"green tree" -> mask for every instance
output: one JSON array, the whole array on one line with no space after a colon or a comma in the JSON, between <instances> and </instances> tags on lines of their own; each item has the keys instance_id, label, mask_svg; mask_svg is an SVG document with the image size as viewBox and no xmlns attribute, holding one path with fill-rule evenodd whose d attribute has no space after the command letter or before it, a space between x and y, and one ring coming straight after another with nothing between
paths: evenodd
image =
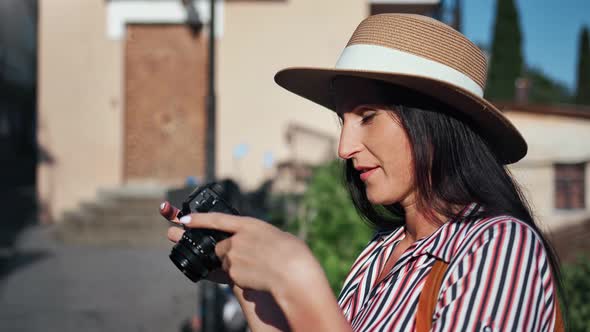
<instances>
[{"instance_id":1,"label":"green tree","mask_svg":"<svg viewBox=\"0 0 590 332\"><path fill-rule=\"evenodd\" d=\"M585 105L590 105L590 39L588 29L587 27L584 27L580 35L579 48L578 68L577 77L577 85L575 103Z\"/></svg>"},{"instance_id":2,"label":"green tree","mask_svg":"<svg viewBox=\"0 0 590 332\"><path fill-rule=\"evenodd\" d=\"M338 293L351 266L357 256L367 244L374 232L361 218L354 207L347 190L343 183L341 166L340 161L336 160L315 169L308 187L300 203L300 208L297 222L291 223L290 231L305 238L312 251L324 269L331 286L335 293Z\"/></svg>"},{"instance_id":3,"label":"green tree","mask_svg":"<svg viewBox=\"0 0 590 332\"><path fill-rule=\"evenodd\" d=\"M490 65L486 93L486 98L498 101L510 101L514 100L515 92L515 80L522 74L524 61L521 48L521 33L519 21L519 16L513 0L497 0L496 18L495 22Z\"/></svg>"},{"instance_id":4,"label":"green tree","mask_svg":"<svg viewBox=\"0 0 590 332\"><path fill-rule=\"evenodd\" d=\"M579 256L576 262L572 264L567 264L562 267L563 275L564 290L568 305L569 317L563 319L568 319L571 332L583 331L587 331L590 324L590 258L587 256Z\"/></svg>"},{"instance_id":5,"label":"green tree","mask_svg":"<svg viewBox=\"0 0 590 332\"><path fill-rule=\"evenodd\" d=\"M565 85L550 78L542 70L535 68L528 68L526 75L530 82L529 102L540 104L564 104L571 103L572 97L568 89Z\"/></svg>"}]
</instances>

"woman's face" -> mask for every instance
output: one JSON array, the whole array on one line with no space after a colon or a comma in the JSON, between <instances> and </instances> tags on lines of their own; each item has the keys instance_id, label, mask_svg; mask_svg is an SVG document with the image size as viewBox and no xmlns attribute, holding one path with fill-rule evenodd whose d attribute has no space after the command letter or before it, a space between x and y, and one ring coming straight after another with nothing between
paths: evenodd
<instances>
[{"instance_id":1,"label":"woman's face","mask_svg":"<svg viewBox=\"0 0 590 332\"><path fill-rule=\"evenodd\" d=\"M378 102L380 99L369 81L365 81L342 78L335 81L337 112L343 122L339 143L338 154L341 159L351 159L354 166L359 172L361 180L365 183L367 197L371 203L386 205L400 202L404 207L413 204L415 195L414 188L412 154L410 144L405 131L390 107Z\"/></svg>"}]
</instances>

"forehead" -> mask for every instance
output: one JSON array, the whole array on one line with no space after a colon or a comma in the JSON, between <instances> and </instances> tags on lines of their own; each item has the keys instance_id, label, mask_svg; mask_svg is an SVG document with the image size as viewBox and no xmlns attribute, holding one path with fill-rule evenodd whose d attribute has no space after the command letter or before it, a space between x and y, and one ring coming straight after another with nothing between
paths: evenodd
<instances>
[{"instance_id":1,"label":"forehead","mask_svg":"<svg viewBox=\"0 0 590 332\"><path fill-rule=\"evenodd\" d=\"M346 112L351 111L356 107L360 105L375 104L388 104L380 86L378 83L372 80L348 77L338 77L333 80L332 84L335 107L335 111L340 114Z\"/></svg>"}]
</instances>

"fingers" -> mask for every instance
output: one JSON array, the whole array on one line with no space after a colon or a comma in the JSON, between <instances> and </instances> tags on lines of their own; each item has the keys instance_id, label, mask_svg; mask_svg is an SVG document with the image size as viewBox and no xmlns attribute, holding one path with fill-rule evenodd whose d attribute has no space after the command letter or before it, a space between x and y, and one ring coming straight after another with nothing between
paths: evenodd
<instances>
[{"instance_id":1,"label":"fingers","mask_svg":"<svg viewBox=\"0 0 590 332\"><path fill-rule=\"evenodd\" d=\"M181 239L185 231L177 227L170 227L168 230L167 235L169 240L176 243L177 242Z\"/></svg>"},{"instance_id":2,"label":"fingers","mask_svg":"<svg viewBox=\"0 0 590 332\"><path fill-rule=\"evenodd\" d=\"M215 250L216 255L221 258L224 257L231 248L231 246L232 238L227 238L217 243L214 250Z\"/></svg>"},{"instance_id":3,"label":"fingers","mask_svg":"<svg viewBox=\"0 0 590 332\"><path fill-rule=\"evenodd\" d=\"M255 219L227 214L221 213L211 212L209 213L194 213L180 218L180 223L181 223L190 228L203 228L217 230L232 233L236 233L241 229L257 222Z\"/></svg>"},{"instance_id":4,"label":"fingers","mask_svg":"<svg viewBox=\"0 0 590 332\"><path fill-rule=\"evenodd\" d=\"M231 266L231 261L228 255L228 253L231 248L231 242L232 240L233 239L229 238L222 241L218 242L216 246L215 247L215 253L219 258L221 261L222 265L221 267L223 271L229 272L229 270Z\"/></svg>"},{"instance_id":5,"label":"fingers","mask_svg":"<svg viewBox=\"0 0 590 332\"><path fill-rule=\"evenodd\" d=\"M178 223L179 221L177 217L180 211L179 209L175 207L167 201L164 201L160 206L160 214L165 218L170 221Z\"/></svg>"}]
</instances>

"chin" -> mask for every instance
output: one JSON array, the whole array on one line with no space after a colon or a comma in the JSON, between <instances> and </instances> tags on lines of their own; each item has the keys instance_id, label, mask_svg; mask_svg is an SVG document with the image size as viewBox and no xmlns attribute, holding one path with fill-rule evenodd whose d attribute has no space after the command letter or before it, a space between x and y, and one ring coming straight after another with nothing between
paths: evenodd
<instances>
[{"instance_id":1,"label":"chin","mask_svg":"<svg viewBox=\"0 0 590 332\"><path fill-rule=\"evenodd\" d=\"M393 204L398 202L398 200L394 199L383 193L375 193L369 190L367 190L366 195L367 193L367 198L371 204L376 205L388 205Z\"/></svg>"}]
</instances>

